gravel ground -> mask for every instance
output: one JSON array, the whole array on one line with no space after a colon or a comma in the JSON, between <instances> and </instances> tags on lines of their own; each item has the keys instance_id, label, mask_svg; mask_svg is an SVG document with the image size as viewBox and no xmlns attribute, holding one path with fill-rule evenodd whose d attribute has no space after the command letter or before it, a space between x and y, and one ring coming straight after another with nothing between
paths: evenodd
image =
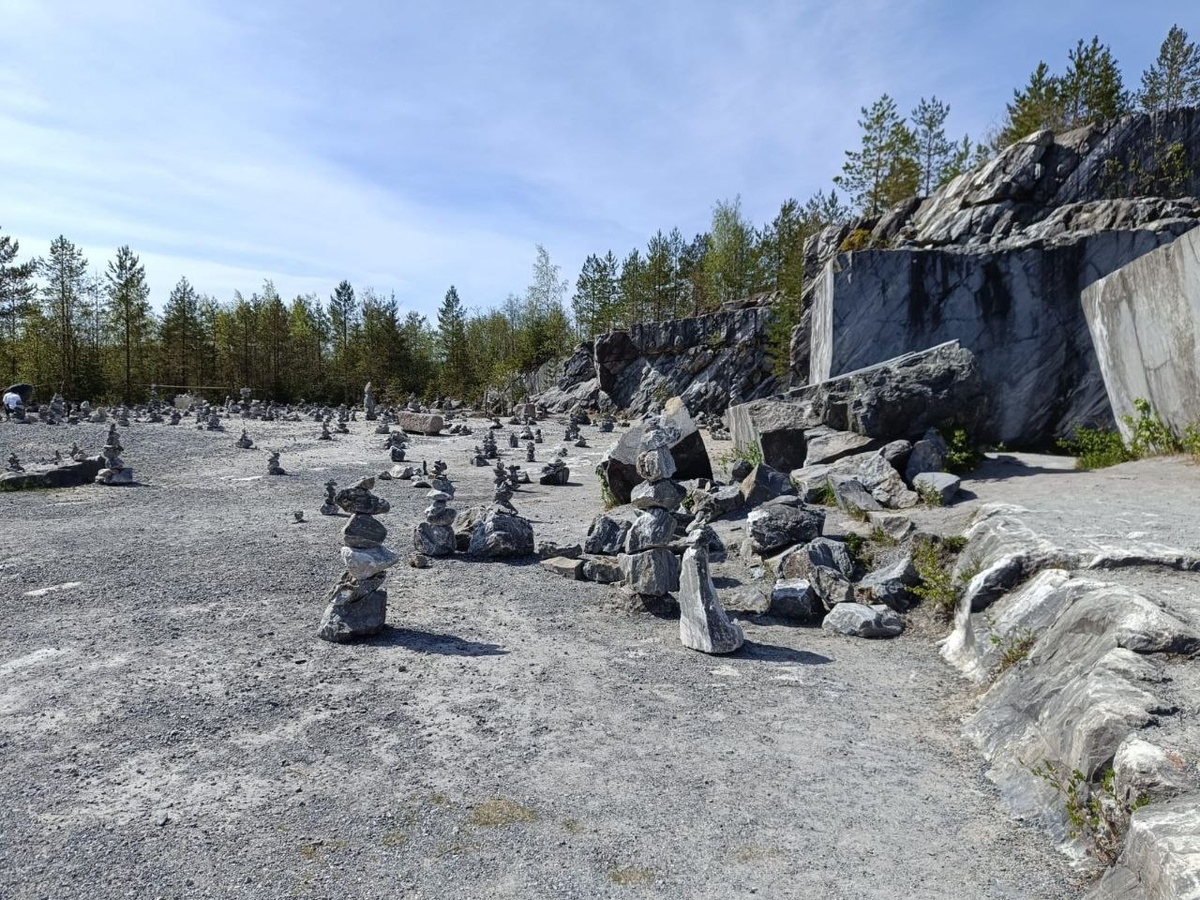
<instances>
[{"instance_id":1,"label":"gravel ground","mask_svg":"<svg viewBox=\"0 0 1200 900\"><path fill-rule=\"evenodd\" d=\"M1039 833L1010 819L957 726L972 698L921 628L892 641L861 641L747 617L747 647L731 657L708 657L680 647L676 620L621 611L610 587L566 581L530 564L441 560L428 570L391 569L389 630L371 642L337 647L314 637L326 594L340 573L338 519L317 515L328 477L343 484L387 467L381 439L362 421L334 443L317 442L314 423L251 423L251 436L281 456L292 478L266 477L266 452L234 449L239 421L226 434L136 423L120 433L139 485L0 495L0 898L544 897L1069 898L1081 890L1064 861ZM609 439L584 427L596 450L572 450L572 486L525 488L513 500L541 540L580 541L601 504L592 468ZM71 444L97 451L107 426L0 425L0 460L14 450L28 462ZM415 438L409 459L447 459L459 509L491 498L490 471L466 466L470 438ZM403 551L425 504L422 491L397 480L376 485L393 504L388 545ZM562 426L546 423L542 460L557 446ZM309 522L291 524L294 509L305 509Z\"/></svg>"}]
</instances>

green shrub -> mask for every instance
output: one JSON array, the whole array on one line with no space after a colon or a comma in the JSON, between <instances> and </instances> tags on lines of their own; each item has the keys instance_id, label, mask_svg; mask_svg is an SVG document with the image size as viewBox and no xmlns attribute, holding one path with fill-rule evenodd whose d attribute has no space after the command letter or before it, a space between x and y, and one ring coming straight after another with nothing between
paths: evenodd
<instances>
[{"instance_id":1,"label":"green shrub","mask_svg":"<svg viewBox=\"0 0 1200 900\"><path fill-rule=\"evenodd\" d=\"M1130 804L1117 796L1113 787L1114 772L1110 766L1098 782L1092 783L1079 769L1068 771L1065 766L1047 760L1030 769L1031 773L1047 782L1063 797L1071 835L1084 841L1090 853L1105 866L1113 865L1120 853L1132 812L1149 801L1140 796Z\"/></svg>"},{"instance_id":2,"label":"green shrub","mask_svg":"<svg viewBox=\"0 0 1200 900\"><path fill-rule=\"evenodd\" d=\"M913 563L921 582L912 588L913 593L931 604L934 614L940 621L947 622L953 619L958 599L958 585L951 572L951 564L942 550L946 547L945 541L939 544L929 540L922 540L915 543L913 549Z\"/></svg>"},{"instance_id":3,"label":"green shrub","mask_svg":"<svg viewBox=\"0 0 1200 900\"><path fill-rule=\"evenodd\" d=\"M1133 403L1138 414L1137 419L1129 415L1122 416L1122 420L1133 433L1128 448L1134 458L1182 452L1183 444L1157 412L1153 410L1148 400L1138 397Z\"/></svg>"},{"instance_id":4,"label":"green shrub","mask_svg":"<svg viewBox=\"0 0 1200 900\"><path fill-rule=\"evenodd\" d=\"M962 428L954 428L947 443L947 450L944 460L945 469L950 472L958 474L963 474L971 471L976 468L983 459L982 455L974 445L966 429Z\"/></svg>"},{"instance_id":5,"label":"green shrub","mask_svg":"<svg viewBox=\"0 0 1200 900\"><path fill-rule=\"evenodd\" d=\"M870 245L871 232L867 229L861 228L856 228L844 239L839 247L839 252L844 252L868 249Z\"/></svg>"},{"instance_id":6,"label":"green shrub","mask_svg":"<svg viewBox=\"0 0 1200 900\"><path fill-rule=\"evenodd\" d=\"M1058 446L1076 458L1076 467L1082 469L1093 469L1107 467L1131 460L1136 458L1125 445L1118 431L1111 429L1100 429L1080 426L1075 429L1073 437L1058 441Z\"/></svg>"},{"instance_id":7,"label":"green shrub","mask_svg":"<svg viewBox=\"0 0 1200 900\"><path fill-rule=\"evenodd\" d=\"M1036 634L1029 627L1021 627L1003 636L992 634L989 641L1000 650L999 667L994 675L998 676L1028 657L1036 641Z\"/></svg>"}]
</instances>

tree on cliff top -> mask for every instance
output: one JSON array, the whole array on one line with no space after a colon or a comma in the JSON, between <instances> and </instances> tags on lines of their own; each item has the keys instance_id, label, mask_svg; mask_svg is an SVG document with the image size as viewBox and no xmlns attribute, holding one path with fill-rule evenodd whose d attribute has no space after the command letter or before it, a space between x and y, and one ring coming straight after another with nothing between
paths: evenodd
<instances>
[{"instance_id":1,"label":"tree on cliff top","mask_svg":"<svg viewBox=\"0 0 1200 900\"><path fill-rule=\"evenodd\" d=\"M1173 25L1161 46L1158 58L1142 75L1138 101L1144 111L1151 112L1189 105L1200 104L1200 50L1194 42L1188 41L1187 33L1177 25Z\"/></svg>"},{"instance_id":2,"label":"tree on cliff top","mask_svg":"<svg viewBox=\"0 0 1200 900\"><path fill-rule=\"evenodd\" d=\"M893 204L917 194L920 170L916 137L898 112L895 101L885 93L869 107L863 107L858 124L862 130L860 149L846 151L842 174L834 178L834 182L846 191L859 212L866 216L877 216Z\"/></svg>"}]
</instances>

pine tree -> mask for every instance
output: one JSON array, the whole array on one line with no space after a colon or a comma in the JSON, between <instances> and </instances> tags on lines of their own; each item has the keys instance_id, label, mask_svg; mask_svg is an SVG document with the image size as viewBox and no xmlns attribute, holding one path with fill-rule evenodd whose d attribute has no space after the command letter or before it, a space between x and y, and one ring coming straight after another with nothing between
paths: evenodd
<instances>
[{"instance_id":1,"label":"pine tree","mask_svg":"<svg viewBox=\"0 0 1200 900\"><path fill-rule=\"evenodd\" d=\"M604 257L589 255L585 260L576 283L576 290L572 300L572 307L580 338L587 339L607 331L611 325L617 294L616 271L618 262L610 250Z\"/></svg>"},{"instance_id":2,"label":"pine tree","mask_svg":"<svg viewBox=\"0 0 1200 900\"><path fill-rule=\"evenodd\" d=\"M469 378L469 360L467 352L465 325L465 317L462 304L455 287L451 284L438 311L438 338L443 366L442 389L461 397L468 386Z\"/></svg>"},{"instance_id":3,"label":"pine tree","mask_svg":"<svg viewBox=\"0 0 1200 900\"><path fill-rule=\"evenodd\" d=\"M1067 127L1078 127L1092 122L1115 119L1130 110L1130 97L1124 86L1120 69L1108 46L1101 43L1095 35L1088 45L1080 38L1074 50L1068 52L1068 70L1061 80L1061 99Z\"/></svg>"},{"instance_id":4,"label":"pine tree","mask_svg":"<svg viewBox=\"0 0 1200 900\"><path fill-rule=\"evenodd\" d=\"M1138 103L1144 111L1151 112L1191 105L1200 104L1200 48L1193 42L1188 41L1187 33L1177 25L1173 25L1161 46L1158 57L1153 65L1142 74Z\"/></svg>"},{"instance_id":5,"label":"pine tree","mask_svg":"<svg viewBox=\"0 0 1200 900\"><path fill-rule=\"evenodd\" d=\"M921 194L927 196L944 180L946 171L954 157L955 146L946 138L945 124L950 110L949 105L941 102L935 96L928 99L922 98L911 114L914 135L917 147L917 158L920 172L918 189Z\"/></svg>"},{"instance_id":6,"label":"pine tree","mask_svg":"<svg viewBox=\"0 0 1200 900\"><path fill-rule=\"evenodd\" d=\"M1061 79L1051 74L1047 64L1042 60L1031 75L1029 81L1023 89L1014 90L1014 99L1007 106L1007 120L997 136L997 150L1024 138L1031 134L1044 129L1060 130L1064 123Z\"/></svg>"},{"instance_id":7,"label":"pine tree","mask_svg":"<svg viewBox=\"0 0 1200 900\"><path fill-rule=\"evenodd\" d=\"M23 263L15 263L19 250L19 242L7 235L0 235L0 372L6 373L0 377L6 381L17 381L20 369L19 336L33 310L32 301L34 290L32 279L36 269L36 260L30 260Z\"/></svg>"},{"instance_id":8,"label":"pine tree","mask_svg":"<svg viewBox=\"0 0 1200 900\"><path fill-rule=\"evenodd\" d=\"M358 321L359 311L354 289L348 281L343 280L337 286L330 298L329 311L334 348L334 367L338 376L342 402L348 402L355 393L350 384L350 380L354 364L351 339Z\"/></svg>"},{"instance_id":9,"label":"pine tree","mask_svg":"<svg viewBox=\"0 0 1200 900\"><path fill-rule=\"evenodd\" d=\"M42 296L47 318L55 336L54 379L60 391L73 396L79 387L80 359L79 320L85 311L85 306L95 292L95 285L88 271L88 262L79 248L61 235L52 241L49 256L38 260L37 271L43 281Z\"/></svg>"},{"instance_id":10,"label":"pine tree","mask_svg":"<svg viewBox=\"0 0 1200 900\"><path fill-rule=\"evenodd\" d=\"M148 300L149 290L145 277L145 270L137 256L125 245L118 248L116 257L109 262L105 276L110 322L117 336L121 351L122 363L123 402L127 405L132 403L132 374L135 367L135 349L138 366L142 361L142 349L151 329L150 306Z\"/></svg>"},{"instance_id":11,"label":"pine tree","mask_svg":"<svg viewBox=\"0 0 1200 900\"><path fill-rule=\"evenodd\" d=\"M754 228L743 217L739 196L732 201L719 201L714 207L709 235L709 243L702 266L706 297L713 306L747 297L760 289L759 248Z\"/></svg>"},{"instance_id":12,"label":"pine tree","mask_svg":"<svg viewBox=\"0 0 1200 900\"><path fill-rule=\"evenodd\" d=\"M885 94L869 107L862 108L859 123L862 133L859 150L846 151L842 175L835 177L834 182L849 193L854 203L863 215L876 216L892 205L916 193L920 176L920 168L917 158L918 147L914 135L898 112L895 100Z\"/></svg>"},{"instance_id":13,"label":"pine tree","mask_svg":"<svg viewBox=\"0 0 1200 900\"><path fill-rule=\"evenodd\" d=\"M202 374L197 371L202 330L199 296L186 277L182 277L172 290L164 307L161 338L165 376L169 386L185 390L196 384L206 384L196 376Z\"/></svg>"}]
</instances>

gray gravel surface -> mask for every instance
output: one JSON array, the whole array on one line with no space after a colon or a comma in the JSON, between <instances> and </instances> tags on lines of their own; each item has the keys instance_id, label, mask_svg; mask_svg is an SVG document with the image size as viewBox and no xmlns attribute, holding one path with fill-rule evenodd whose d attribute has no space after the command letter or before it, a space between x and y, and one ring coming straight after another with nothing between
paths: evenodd
<instances>
[{"instance_id":1,"label":"gray gravel surface","mask_svg":"<svg viewBox=\"0 0 1200 900\"><path fill-rule=\"evenodd\" d=\"M223 434L137 423L120 432L139 485L0 495L0 898L554 897L1065 898L1080 894L1074 876L1041 834L1010 819L957 728L971 690L944 665L921 628L893 641L864 641L749 617L746 648L729 658L706 657L679 646L677 620L621 611L611 587L566 581L530 564L435 560L432 569L391 569L388 631L367 643L331 646L314 636L326 595L340 573L339 530L345 520L317 515L326 478L343 484L388 467L381 439L362 421L336 442L317 442L317 424L250 423L259 446L282 451L289 478L266 477L266 452L235 449L240 421ZM513 500L542 540L578 541L601 506L592 467L609 439L584 427L596 450L572 450L572 486L524 488ZM15 449L26 462L71 444L97 451L107 426L0 425L0 460ZM466 466L471 438L415 438L409 458L449 461L459 509L491 498L490 471ZM395 480L376 486L391 502L389 546L407 551L425 493ZM542 460L557 447L561 426L543 424ZM308 523L291 524L294 509L305 509Z\"/></svg>"}]
</instances>

